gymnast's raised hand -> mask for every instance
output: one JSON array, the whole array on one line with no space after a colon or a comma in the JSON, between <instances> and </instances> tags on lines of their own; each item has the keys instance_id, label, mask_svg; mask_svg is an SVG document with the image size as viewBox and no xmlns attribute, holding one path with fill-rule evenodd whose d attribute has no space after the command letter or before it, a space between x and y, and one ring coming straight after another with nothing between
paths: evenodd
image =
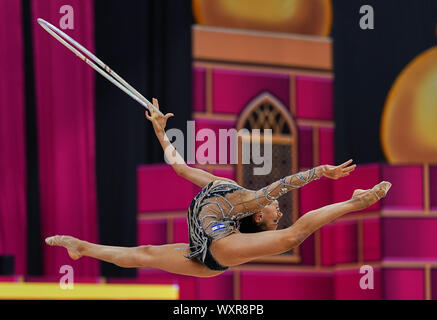
<instances>
[{"instance_id":1,"label":"gymnast's raised hand","mask_svg":"<svg viewBox=\"0 0 437 320\"><path fill-rule=\"evenodd\" d=\"M166 115L162 115L157 112L155 112L153 108L149 107L145 112L145 116L148 120L152 122L153 127L157 135L165 132L166 123L169 118L174 116L174 114L172 113L167 113ZM159 111L159 104L157 99L153 98L153 104Z\"/></svg>"},{"instance_id":2,"label":"gymnast's raised hand","mask_svg":"<svg viewBox=\"0 0 437 320\"><path fill-rule=\"evenodd\" d=\"M326 165L322 165L322 170L323 176L332 179L336 180L340 178L348 176L356 167L356 165L349 165L351 164L353 160L351 159L338 166Z\"/></svg>"},{"instance_id":3,"label":"gymnast's raised hand","mask_svg":"<svg viewBox=\"0 0 437 320\"><path fill-rule=\"evenodd\" d=\"M180 155L171 143L167 136L166 137L165 129L168 119L174 116L173 112L162 115L150 108L145 111L145 116L152 124L157 138L161 145L168 162L172 165L173 170L180 176L202 188L211 181L219 180L220 179L229 181L235 183L234 181L225 178L221 178L201 169L188 166ZM159 111L159 104L157 99L153 98L153 104Z\"/></svg>"}]
</instances>

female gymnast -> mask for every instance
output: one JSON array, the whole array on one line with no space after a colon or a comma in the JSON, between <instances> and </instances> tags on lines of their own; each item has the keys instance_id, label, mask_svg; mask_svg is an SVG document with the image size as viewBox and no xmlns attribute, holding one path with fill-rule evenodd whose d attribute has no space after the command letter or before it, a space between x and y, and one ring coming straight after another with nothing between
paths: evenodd
<instances>
[{"instance_id":1,"label":"female gymnast","mask_svg":"<svg viewBox=\"0 0 437 320\"><path fill-rule=\"evenodd\" d=\"M389 182L382 182L367 190L356 189L349 200L329 205L309 212L302 216L288 228L277 230L278 223L282 216L277 199L291 190L302 187L312 181L324 177L335 179L347 176L355 169L356 165L352 165L350 160L338 166L326 165L319 166L307 171L288 176L259 190L248 190L231 180L215 176L198 168L189 167L169 141L165 132L166 121L174 114L161 115L150 107L145 117L152 123L157 137L166 155L173 158L172 166L178 175L201 187L201 191L191 202L187 216L190 244L179 243L162 245L141 245L137 247L120 247L95 244L72 237L58 235L46 238L46 244L53 246L61 246L66 248L70 257L75 260L83 256L91 257L127 268L147 267L160 269L173 273L201 277L215 276L223 272L229 267L237 266L261 257L280 254L298 246L310 235L323 226L350 212L362 210L372 205L386 195L391 186ZM153 99L153 106L159 108L157 99Z\"/></svg>"}]
</instances>

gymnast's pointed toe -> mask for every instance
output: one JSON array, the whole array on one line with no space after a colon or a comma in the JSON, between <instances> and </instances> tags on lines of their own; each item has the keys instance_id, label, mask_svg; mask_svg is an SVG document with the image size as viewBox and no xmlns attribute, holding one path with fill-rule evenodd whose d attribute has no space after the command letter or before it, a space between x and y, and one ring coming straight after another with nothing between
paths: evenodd
<instances>
[{"instance_id":1,"label":"gymnast's pointed toe","mask_svg":"<svg viewBox=\"0 0 437 320\"><path fill-rule=\"evenodd\" d=\"M62 235L57 235L55 236L47 237L45 240L46 243L51 246L58 246L66 248L70 257L74 260L78 259L82 256L80 252L80 241L74 237Z\"/></svg>"},{"instance_id":2,"label":"gymnast's pointed toe","mask_svg":"<svg viewBox=\"0 0 437 320\"><path fill-rule=\"evenodd\" d=\"M51 246L54 246L55 244L55 240L56 236L53 236L45 238L46 245L47 244Z\"/></svg>"},{"instance_id":3,"label":"gymnast's pointed toe","mask_svg":"<svg viewBox=\"0 0 437 320\"><path fill-rule=\"evenodd\" d=\"M386 181L382 181L382 182L375 186L373 189L378 198L378 200L386 196L392 185L390 182Z\"/></svg>"},{"instance_id":4,"label":"gymnast's pointed toe","mask_svg":"<svg viewBox=\"0 0 437 320\"><path fill-rule=\"evenodd\" d=\"M392 184L391 183L387 181L383 181L381 184L382 189L384 189L386 193L387 193L392 186Z\"/></svg>"}]
</instances>

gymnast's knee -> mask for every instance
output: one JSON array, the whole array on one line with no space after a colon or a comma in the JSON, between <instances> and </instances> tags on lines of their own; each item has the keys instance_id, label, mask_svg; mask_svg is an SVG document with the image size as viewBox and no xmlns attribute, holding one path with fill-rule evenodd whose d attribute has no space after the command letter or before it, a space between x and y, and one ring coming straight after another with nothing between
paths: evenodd
<instances>
[{"instance_id":1,"label":"gymnast's knee","mask_svg":"<svg viewBox=\"0 0 437 320\"><path fill-rule=\"evenodd\" d=\"M285 236L286 240L286 244L289 249L295 248L299 246L311 233L308 228L304 227L306 226L293 225L287 230L288 229L284 229L288 231L286 235Z\"/></svg>"},{"instance_id":2,"label":"gymnast's knee","mask_svg":"<svg viewBox=\"0 0 437 320\"><path fill-rule=\"evenodd\" d=\"M145 267L149 265L151 260L150 257L150 247L153 246L145 245L135 247L127 248L126 247L126 251L121 254L114 262L115 265L125 268L134 268Z\"/></svg>"},{"instance_id":3,"label":"gymnast's knee","mask_svg":"<svg viewBox=\"0 0 437 320\"><path fill-rule=\"evenodd\" d=\"M134 257L136 264L140 267L142 267L149 266L151 262L153 254L153 246L151 245L142 245L134 248L135 254L134 252Z\"/></svg>"}]
</instances>

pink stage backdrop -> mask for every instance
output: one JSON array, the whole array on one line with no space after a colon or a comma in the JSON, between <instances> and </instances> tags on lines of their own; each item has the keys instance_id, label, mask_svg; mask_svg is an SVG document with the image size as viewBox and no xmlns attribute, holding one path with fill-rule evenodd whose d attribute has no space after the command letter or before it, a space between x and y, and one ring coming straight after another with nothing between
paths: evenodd
<instances>
[{"instance_id":1,"label":"pink stage backdrop","mask_svg":"<svg viewBox=\"0 0 437 320\"><path fill-rule=\"evenodd\" d=\"M338 270L334 272L333 280L334 284L334 299L339 300L378 300L382 299L382 291L383 293L381 269L376 266L373 271L373 288L361 288L360 281L364 274L359 272L361 271L357 268L352 270Z\"/></svg>"},{"instance_id":2,"label":"pink stage backdrop","mask_svg":"<svg viewBox=\"0 0 437 320\"><path fill-rule=\"evenodd\" d=\"M186 211L192 201L196 189L194 184L179 176L177 174L169 164L156 164L154 165L142 165L137 168L137 208L139 213L170 211ZM168 194L172 195L171 201L169 201ZM166 193L161 191L166 189ZM152 185L150 181L154 182Z\"/></svg>"},{"instance_id":3,"label":"pink stage backdrop","mask_svg":"<svg viewBox=\"0 0 437 320\"><path fill-rule=\"evenodd\" d=\"M206 107L206 82L205 78L206 76L206 72L205 68L201 68L197 67L198 68L193 68L192 75L192 85L193 111L205 112Z\"/></svg>"},{"instance_id":4,"label":"pink stage backdrop","mask_svg":"<svg viewBox=\"0 0 437 320\"><path fill-rule=\"evenodd\" d=\"M227 271L217 276L209 278L201 278L174 274L159 270L153 269L143 268L138 271L138 277L134 279L129 279L111 278L107 279L107 283L131 283L154 284L172 284L178 286L179 290L179 300L231 300L234 298L233 289L233 271Z\"/></svg>"},{"instance_id":5,"label":"pink stage backdrop","mask_svg":"<svg viewBox=\"0 0 437 320\"><path fill-rule=\"evenodd\" d=\"M334 287L331 274L326 273L318 273L314 272L308 273L303 272L257 271L240 271L241 296L241 300L328 300L332 299Z\"/></svg>"},{"instance_id":6,"label":"pink stage backdrop","mask_svg":"<svg viewBox=\"0 0 437 320\"><path fill-rule=\"evenodd\" d=\"M188 226L187 219L188 218L184 217L173 218L173 243L189 243L188 232Z\"/></svg>"},{"instance_id":7,"label":"pink stage backdrop","mask_svg":"<svg viewBox=\"0 0 437 320\"><path fill-rule=\"evenodd\" d=\"M219 113L238 114L245 108L250 101L259 95L264 92L268 92L277 98L288 108L289 98L289 80L288 75L268 73L227 70L217 70L212 71L212 94L213 112Z\"/></svg>"},{"instance_id":8,"label":"pink stage backdrop","mask_svg":"<svg viewBox=\"0 0 437 320\"><path fill-rule=\"evenodd\" d=\"M335 140L334 133L334 129L332 128L320 128L319 131L319 163L322 164L335 164L335 154L334 156L335 150L334 142Z\"/></svg>"},{"instance_id":9,"label":"pink stage backdrop","mask_svg":"<svg viewBox=\"0 0 437 320\"><path fill-rule=\"evenodd\" d=\"M296 76L296 117L299 118L325 120L333 120L333 83L332 79L306 76Z\"/></svg>"},{"instance_id":10,"label":"pink stage backdrop","mask_svg":"<svg viewBox=\"0 0 437 320\"><path fill-rule=\"evenodd\" d=\"M383 299L388 300L422 300L425 298L424 277L424 271L421 269L413 269L391 268L383 270L382 284L383 290Z\"/></svg>"},{"instance_id":11,"label":"pink stage backdrop","mask_svg":"<svg viewBox=\"0 0 437 320\"><path fill-rule=\"evenodd\" d=\"M369 218L367 219L363 219L363 257L364 261L378 261L382 258L381 239L381 222L380 218Z\"/></svg>"},{"instance_id":12,"label":"pink stage backdrop","mask_svg":"<svg viewBox=\"0 0 437 320\"><path fill-rule=\"evenodd\" d=\"M418 165L399 165L395 166L391 165L382 165L382 179L392 183L392 187L388 195L383 201L384 209L397 210L423 210L423 183L422 166Z\"/></svg>"},{"instance_id":13,"label":"pink stage backdrop","mask_svg":"<svg viewBox=\"0 0 437 320\"><path fill-rule=\"evenodd\" d=\"M430 166L430 205L432 210L437 210L437 166Z\"/></svg>"},{"instance_id":14,"label":"pink stage backdrop","mask_svg":"<svg viewBox=\"0 0 437 320\"><path fill-rule=\"evenodd\" d=\"M299 164L300 168L312 168L314 164L313 155L313 128L310 126L304 126L300 125L302 126L298 126L298 136L299 160Z\"/></svg>"},{"instance_id":15,"label":"pink stage backdrop","mask_svg":"<svg viewBox=\"0 0 437 320\"><path fill-rule=\"evenodd\" d=\"M427 260L434 261L437 257L437 248L435 245L435 235L437 228L437 219L433 218L384 218L382 223L383 245L383 251L385 259L408 261L421 260Z\"/></svg>"},{"instance_id":16,"label":"pink stage backdrop","mask_svg":"<svg viewBox=\"0 0 437 320\"><path fill-rule=\"evenodd\" d=\"M167 243L167 221L164 219L157 219L145 220L139 219L137 223L137 245L163 245Z\"/></svg>"},{"instance_id":17,"label":"pink stage backdrop","mask_svg":"<svg viewBox=\"0 0 437 320\"><path fill-rule=\"evenodd\" d=\"M236 140L235 134L221 142L220 135L220 130L223 130L224 134L225 134L231 129L235 128L235 123L234 121L210 119L197 119L195 123L195 127L196 139L204 139L200 141L196 141L195 147L196 153L196 163L204 164L213 162L218 163L220 162L220 154L226 164L236 163L238 154L236 149L233 150L234 157L231 160L231 137ZM209 140L210 136L202 137L198 136L199 131L202 130L208 129L215 134L211 136L213 145ZM213 155L209 155L208 152L214 149L205 147L209 146L213 146L215 142L216 147L215 154L215 158Z\"/></svg>"},{"instance_id":18,"label":"pink stage backdrop","mask_svg":"<svg viewBox=\"0 0 437 320\"><path fill-rule=\"evenodd\" d=\"M34 47L37 124L38 135L41 220L42 237L58 234L69 234L93 242L97 242L97 222L95 164L94 112L94 71L40 27L36 20L40 17L58 27L62 16L59 12L65 1L57 0L34 1L32 3L32 20ZM72 0L67 3L74 9L74 30L63 30L93 53L94 49L93 1ZM74 263L69 259L64 249L44 247L44 270L46 275L59 274L59 268L64 264L72 265L77 276L94 276L98 274L98 261L84 258Z\"/></svg>"},{"instance_id":19,"label":"pink stage backdrop","mask_svg":"<svg viewBox=\"0 0 437 320\"><path fill-rule=\"evenodd\" d=\"M26 274L26 181L25 126L24 78L22 21L21 16L22 12L21 1L11 0L2 0L0 4L0 40L1 44L0 57L0 68L1 72L0 83L0 255L13 255L15 262L15 274Z\"/></svg>"}]
</instances>

